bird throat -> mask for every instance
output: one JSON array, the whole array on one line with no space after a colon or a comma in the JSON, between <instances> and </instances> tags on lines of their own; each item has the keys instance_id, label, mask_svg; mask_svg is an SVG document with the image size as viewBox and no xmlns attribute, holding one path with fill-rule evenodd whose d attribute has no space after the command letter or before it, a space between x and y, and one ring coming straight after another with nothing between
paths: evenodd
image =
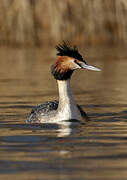
<instances>
[{"instance_id":1,"label":"bird throat","mask_svg":"<svg viewBox=\"0 0 127 180\"><path fill-rule=\"evenodd\" d=\"M73 70L68 70L64 72L62 72L58 69L55 69L54 66L51 66L51 72L55 79L58 80L66 80L70 79L71 76L73 72Z\"/></svg>"},{"instance_id":2,"label":"bird throat","mask_svg":"<svg viewBox=\"0 0 127 180\"><path fill-rule=\"evenodd\" d=\"M59 97L59 102L58 109L57 113L58 112L60 116L60 119L68 120L69 119L82 119L81 116L81 115L77 107L77 104L76 104L74 99L72 93L70 86L70 80L63 81L59 80L57 80L58 85Z\"/></svg>"}]
</instances>

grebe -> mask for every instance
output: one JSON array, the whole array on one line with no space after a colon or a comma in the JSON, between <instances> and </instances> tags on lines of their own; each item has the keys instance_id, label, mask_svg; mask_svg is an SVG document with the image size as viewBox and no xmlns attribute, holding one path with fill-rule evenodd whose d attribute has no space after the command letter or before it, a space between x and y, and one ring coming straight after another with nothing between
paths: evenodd
<instances>
[{"instance_id":1,"label":"grebe","mask_svg":"<svg viewBox=\"0 0 127 180\"><path fill-rule=\"evenodd\" d=\"M95 71L100 71L100 69L93 66L88 65L83 58L79 52L77 47L76 46L72 47L67 44L64 41L63 43L56 46L57 54L56 60L54 64L51 67L51 72L54 77L57 81L59 94L59 101L47 102L43 104L36 106L27 117L27 123L47 123L60 122L66 120L82 120L87 115L83 111L81 107L75 103L70 86L70 79L72 74L74 70L79 69L87 69Z\"/></svg>"}]
</instances>

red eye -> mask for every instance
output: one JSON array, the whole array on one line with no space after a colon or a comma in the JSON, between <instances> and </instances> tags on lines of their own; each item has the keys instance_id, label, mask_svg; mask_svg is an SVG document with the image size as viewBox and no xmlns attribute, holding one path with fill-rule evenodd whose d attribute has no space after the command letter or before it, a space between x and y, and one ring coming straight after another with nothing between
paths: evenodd
<instances>
[{"instance_id":1,"label":"red eye","mask_svg":"<svg viewBox=\"0 0 127 180\"><path fill-rule=\"evenodd\" d=\"M74 62L77 64L78 62L75 58Z\"/></svg>"},{"instance_id":2,"label":"red eye","mask_svg":"<svg viewBox=\"0 0 127 180\"><path fill-rule=\"evenodd\" d=\"M74 61L77 65L81 67L80 61L79 61L75 59Z\"/></svg>"}]
</instances>

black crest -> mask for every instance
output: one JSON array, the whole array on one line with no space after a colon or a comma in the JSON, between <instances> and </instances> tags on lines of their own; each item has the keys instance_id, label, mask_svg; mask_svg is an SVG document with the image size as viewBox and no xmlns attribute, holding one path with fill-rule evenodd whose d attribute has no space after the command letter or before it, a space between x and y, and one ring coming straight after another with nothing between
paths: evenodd
<instances>
[{"instance_id":1,"label":"black crest","mask_svg":"<svg viewBox=\"0 0 127 180\"><path fill-rule=\"evenodd\" d=\"M62 44L58 44L56 47L57 52L58 51L57 55L62 56L67 56L72 57L81 61L84 61L83 58L79 52L77 46L72 47L66 43L64 41Z\"/></svg>"}]
</instances>

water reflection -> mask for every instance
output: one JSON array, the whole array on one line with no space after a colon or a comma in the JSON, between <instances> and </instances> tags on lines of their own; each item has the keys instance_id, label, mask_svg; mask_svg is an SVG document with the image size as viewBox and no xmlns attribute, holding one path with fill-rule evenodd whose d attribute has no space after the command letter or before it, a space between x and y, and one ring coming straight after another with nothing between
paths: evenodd
<instances>
[{"instance_id":1,"label":"water reflection","mask_svg":"<svg viewBox=\"0 0 127 180\"><path fill-rule=\"evenodd\" d=\"M126 70L127 69L126 54L119 55L121 51L112 49L102 52L93 50L87 51L89 64L96 64L97 66L102 68L101 75L100 74L87 71L85 72L75 72L72 78L72 87L76 100L88 114L90 120L82 124L78 123L64 122L61 124L54 124L32 125L25 123L27 115L33 106L44 102L48 100L52 100L57 99L57 90L56 83L50 75L49 67L55 57L55 53L48 49L48 54L46 50L32 49L10 49L4 48L0 50L1 57L0 76L0 132L0 162L2 165L0 168L0 179L29 179L33 180L38 179L89 179L107 180L116 179L121 180L127 178L127 153L126 149L127 145L127 104L126 99L127 95ZM43 55L47 53L47 57Z\"/></svg>"}]
</instances>

